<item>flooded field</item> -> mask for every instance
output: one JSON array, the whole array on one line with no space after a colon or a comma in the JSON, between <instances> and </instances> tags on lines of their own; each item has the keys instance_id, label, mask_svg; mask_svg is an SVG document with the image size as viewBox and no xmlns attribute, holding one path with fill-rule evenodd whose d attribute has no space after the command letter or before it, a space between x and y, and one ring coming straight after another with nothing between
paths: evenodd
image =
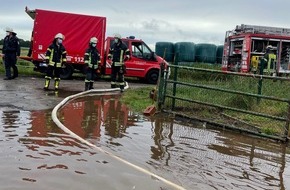
<instances>
[{"instance_id":1,"label":"flooded field","mask_svg":"<svg viewBox=\"0 0 290 190\"><path fill-rule=\"evenodd\" d=\"M131 111L124 105L119 102L119 95L105 95L82 97L71 101L60 110L58 117L67 128L93 145L97 148L82 143L56 126L51 118L51 110L39 111L24 111L4 107L0 108L0 122L1 126L0 141L0 171L0 189L81 189L128 190L132 189L151 190L178 189L173 186L145 173L150 172L167 180L171 183L189 190L196 189L290 189L289 149L286 145L271 141L213 128L203 123L191 123L179 122L166 115L160 115L149 118ZM127 164L99 150L103 150L124 160L132 165ZM142 168L144 171L137 170L134 165Z\"/></svg>"}]
</instances>

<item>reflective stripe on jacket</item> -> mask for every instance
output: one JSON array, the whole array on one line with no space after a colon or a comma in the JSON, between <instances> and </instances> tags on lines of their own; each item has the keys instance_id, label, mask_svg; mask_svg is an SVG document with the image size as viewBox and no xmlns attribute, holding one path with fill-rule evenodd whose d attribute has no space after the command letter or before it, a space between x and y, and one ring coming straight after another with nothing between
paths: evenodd
<instances>
[{"instance_id":1,"label":"reflective stripe on jacket","mask_svg":"<svg viewBox=\"0 0 290 190\"><path fill-rule=\"evenodd\" d=\"M46 60L48 60L48 64L57 67L61 67L63 63L67 62L66 61L66 53L67 53L63 45L61 43L59 46L54 43L47 48L46 55Z\"/></svg>"},{"instance_id":2,"label":"reflective stripe on jacket","mask_svg":"<svg viewBox=\"0 0 290 190\"><path fill-rule=\"evenodd\" d=\"M116 66L120 66L124 65L124 56L126 55L130 55L130 52L126 45L122 42L118 43L113 43L109 51L109 53L108 57L111 57L113 62L113 65Z\"/></svg>"},{"instance_id":3,"label":"reflective stripe on jacket","mask_svg":"<svg viewBox=\"0 0 290 190\"><path fill-rule=\"evenodd\" d=\"M98 50L94 47L92 47L90 46L86 51L84 57L84 62L89 68L96 69L98 68L98 64L100 63L100 55Z\"/></svg>"}]
</instances>

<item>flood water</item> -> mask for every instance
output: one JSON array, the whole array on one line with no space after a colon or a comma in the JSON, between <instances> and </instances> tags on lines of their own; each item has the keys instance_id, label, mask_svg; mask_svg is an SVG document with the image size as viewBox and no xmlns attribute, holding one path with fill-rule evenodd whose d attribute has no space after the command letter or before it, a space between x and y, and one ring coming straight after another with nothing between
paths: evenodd
<instances>
[{"instance_id":1,"label":"flood water","mask_svg":"<svg viewBox=\"0 0 290 190\"><path fill-rule=\"evenodd\" d=\"M286 145L268 140L213 128L203 123L193 123L179 122L166 115L158 115L154 117L148 117L132 112L124 105L119 102L119 95L106 95L81 97L70 102L60 110L58 117L66 127L76 134L94 145L152 173L189 190L200 189L290 189L290 151ZM73 190L77 189L128 190L132 189L153 190L176 189L171 186L112 157L105 154L97 149L80 142L70 135L65 133L52 122L51 115L52 110L36 111L23 111L4 107L0 109L0 123L1 127L0 140L0 189L68 189Z\"/></svg>"}]
</instances>

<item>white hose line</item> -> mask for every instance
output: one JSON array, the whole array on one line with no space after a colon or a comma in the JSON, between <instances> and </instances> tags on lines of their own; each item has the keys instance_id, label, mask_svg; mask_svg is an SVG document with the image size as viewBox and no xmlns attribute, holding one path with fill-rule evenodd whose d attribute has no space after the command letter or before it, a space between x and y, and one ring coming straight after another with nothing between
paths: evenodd
<instances>
[{"instance_id":1,"label":"white hose line","mask_svg":"<svg viewBox=\"0 0 290 190\"><path fill-rule=\"evenodd\" d=\"M88 145L89 146L98 150L99 151L104 153L120 161L136 169L139 171L152 176L156 178L174 188L180 190L186 190L186 189L166 179L140 167L121 158L105 150L104 150L97 146L80 137L73 132L67 128L58 120L57 115L58 110L63 106L70 100L77 97L88 94L94 92L98 92L102 93L109 92L117 92L121 90L119 89L94 89L92 90L86 91L73 95L67 97L63 100L57 105L54 108L52 112L52 119L58 127L62 129L62 130L81 142ZM127 89L129 85L126 85L125 89Z\"/></svg>"}]
</instances>

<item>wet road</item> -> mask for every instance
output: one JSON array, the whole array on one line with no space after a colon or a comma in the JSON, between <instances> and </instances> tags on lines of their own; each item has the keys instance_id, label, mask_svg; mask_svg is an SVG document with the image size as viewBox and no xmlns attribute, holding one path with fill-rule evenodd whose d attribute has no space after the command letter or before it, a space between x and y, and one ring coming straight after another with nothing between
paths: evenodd
<instances>
[{"instance_id":1,"label":"wet road","mask_svg":"<svg viewBox=\"0 0 290 190\"><path fill-rule=\"evenodd\" d=\"M60 110L59 117L63 124L75 133L93 144L151 172L182 186L187 189L290 189L289 148L283 144L230 132L216 129L202 123L186 123L178 122L167 116L159 116L148 118L130 111L127 107L118 101L119 95L92 96L79 98L70 102ZM1 189L137 189L172 189L156 179L143 175L130 167L119 162L87 146L61 131L51 120L51 110L26 111L15 108L1 107L0 112L1 116L0 161L0 177Z\"/></svg>"},{"instance_id":2,"label":"wet road","mask_svg":"<svg viewBox=\"0 0 290 190\"><path fill-rule=\"evenodd\" d=\"M44 84L44 78L36 77L21 76L15 79L11 80L1 80L4 78L3 74L0 74L0 107L6 107L13 108L21 110L36 110L51 109L55 106L66 97L83 91L84 89L84 79L80 78L76 78L71 80L60 80L60 88L57 94L53 89L53 80L51 81L50 90L46 91L43 90ZM94 82L94 89L105 89L110 88L110 81L102 80ZM141 84L136 80L129 81L131 89L136 87L148 85L149 84Z\"/></svg>"},{"instance_id":3,"label":"wet road","mask_svg":"<svg viewBox=\"0 0 290 190\"><path fill-rule=\"evenodd\" d=\"M128 161L187 189L290 189L289 149L286 145L266 140L217 129L202 123L184 123L176 121L172 118L160 115L148 118L133 112L118 101L119 94L100 96L92 96L79 98L70 102L61 109L58 117L70 130L91 143ZM52 105L57 104L63 97L82 91L83 81L76 81L75 85L67 85L63 81L63 90L58 94L42 91L42 83L31 78L17 80L23 81L18 85L13 87L4 82L0 84L0 95L7 95L0 102L0 162L0 183L1 189L115 189L121 190L134 189L148 190L161 189L174 189L155 178L145 175L129 166L121 163L84 144L78 141L58 128L53 122L51 118ZM104 86L110 85L104 81ZM39 101L34 99L39 96ZM21 100L15 99L22 96Z\"/></svg>"}]
</instances>

